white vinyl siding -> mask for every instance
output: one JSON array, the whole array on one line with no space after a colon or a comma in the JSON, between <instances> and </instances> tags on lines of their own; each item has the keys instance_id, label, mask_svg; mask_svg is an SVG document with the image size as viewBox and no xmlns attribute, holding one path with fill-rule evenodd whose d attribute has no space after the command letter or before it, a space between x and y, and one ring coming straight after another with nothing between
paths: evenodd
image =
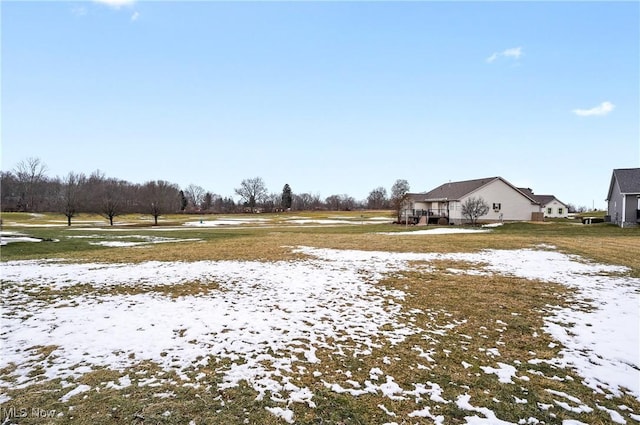
<instances>
[{"instance_id":1,"label":"white vinyl siding","mask_svg":"<svg viewBox=\"0 0 640 425\"><path fill-rule=\"evenodd\" d=\"M532 204L532 201L515 189L501 180L495 180L488 184L460 199L460 201L455 203L458 208L452 208L453 202L451 203L449 208L451 221L457 224L467 221L462 215L461 206L468 198L476 197L482 197L487 205L490 207L488 214L479 218L479 221L497 221L501 220L510 221L527 221L531 220L533 212L539 212L541 207L537 204ZM497 210L491 207L499 205L500 208Z\"/></svg>"},{"instance_id":2,"label":"white vinyl siding","mask_svg":"<svg viewBox=\"0 0 640 425\"><path fill-rule=\"evenodd\" d=\"M545 218L568 218L568 210L566 206L561 202L556 199L554 199L543 206L543 211L545 211Z\"/></svg>"}]
</instances>

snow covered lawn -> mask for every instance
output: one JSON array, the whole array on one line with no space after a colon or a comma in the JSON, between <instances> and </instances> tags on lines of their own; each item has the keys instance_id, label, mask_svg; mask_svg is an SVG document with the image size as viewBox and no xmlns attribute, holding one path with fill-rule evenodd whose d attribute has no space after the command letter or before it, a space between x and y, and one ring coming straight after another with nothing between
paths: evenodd
<instances>
[{"instance_id":1,"label":"snow covered lawn","mask_svg":"<svg viewBox=\"0 0 640 425\"><path fill-rule=\"evenodd\" d=\"M0 234L0 246L4 246L10 243L23 242L37 242L35 243L42 242L42 239L30 237L21 233L16 232L12 232L2 231Z\"/></svg>"},{"instance_id":2,"label":"snow covered lawn","mask_svg":"<svg viewBox=\"0 0 640 425\"><path fill-rule=\"evenodd\" d=\"M305 409L315 410L327 391L356 401L374 396L378 423L432 423L451 423L448 414L462 415L469 424L546 423L552 418L576 424L600 414L616 423L640 422L640 315L638 311L640 280L628 276L626 268L593 263L551 249L489 250L476 253L401 253L322 249L301 246L290 249L306 256L306 260L269 262L247 261L151 262L132 264L89 264L42 260L6 262L2 266L2 319L0 369L0 401L7 404L21 391L57 379L61 380L59 403L82 405L82 398L100 391L155 386L187 387L204 392L224 393L246 383L267 406L263 410L285 422L295 423ZM414 270L442 277L461 275L482 279L494 276L562 284L575 292L572 306L546 305L543 327L529 336L535 343L546 333L560 350L555 358L540 358L530 349L526 358L510 360L503 353L510 341L488 338L480 352L465 352L466 341L477 340L484 333L498 336L512 325L507 317L495 321L494 329L478 329L477 336L461 332L473 318L462 318L430 306L406 308L412 292L383 284L385 279L403 280L402 274ZM441 373L437 365L459 351L466 357L457 360L458 368L491 388L509 388L509 399L491 392L492 401L481 406L475 395L484 390L449 382L416 378L422 372ZM79 383L86 374L103 368L118 371L119 379L90 385ZM145 361L155 363L162 372L144 379L131 371ZM556 390L557 381L582 386L581 396ZM502 404L499 412L518 408L524 413L515 420L505 421L495 408ZM198 293L180 292L177 296L166 289L197 285ZM221 380L213 384L207 377L213 360ZM443 260L462 265L442 271L432 265ZM532 381L545 383L540 391L532 395ZM173 390L153 395L159 399L175 397ZM176 373L178 380L166 377L166 372ZM611 400L607 407L595 400ZM337 369L336 361L346 365ZM444 341L459 341L449 346ZM514 323L519 313L512 313Z\"/></svg>"}]
</instances>

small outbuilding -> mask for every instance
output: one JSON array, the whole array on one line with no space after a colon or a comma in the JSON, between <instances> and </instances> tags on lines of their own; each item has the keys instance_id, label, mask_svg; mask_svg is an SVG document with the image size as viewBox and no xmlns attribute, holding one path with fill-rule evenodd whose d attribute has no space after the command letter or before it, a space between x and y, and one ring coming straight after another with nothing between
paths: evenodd
<instances>
[{"instance_id":1,"label":"small outbuilding","mask_svg":"<svg viewBox=\"0 0 640 425\"><path fill-rule=\"evenodd\" d=\"M612 175L607 197L608 211L607 219L621 227L634 227L640 225L640 168L630 168L626 169L614 169Z\"/></svg>"}]
</instances>

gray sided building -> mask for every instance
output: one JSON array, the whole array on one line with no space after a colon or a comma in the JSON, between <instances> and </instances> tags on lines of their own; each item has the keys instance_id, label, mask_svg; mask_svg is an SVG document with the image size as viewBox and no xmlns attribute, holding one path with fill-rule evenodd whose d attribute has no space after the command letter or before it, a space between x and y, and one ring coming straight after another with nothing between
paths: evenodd
<instances>
[{"instance_id":1,"label":"gray sided building","mask_svg":"<svg viewBox=\"0 0 640 425\"><path fill-rule=\"evenodd\" d=\"M615 169L613 172L606 201L608 202L608 216L612 222L621 227L633 227L640 224L640 168L631 168L629 169Z\"/></svg>"}]
</instances>

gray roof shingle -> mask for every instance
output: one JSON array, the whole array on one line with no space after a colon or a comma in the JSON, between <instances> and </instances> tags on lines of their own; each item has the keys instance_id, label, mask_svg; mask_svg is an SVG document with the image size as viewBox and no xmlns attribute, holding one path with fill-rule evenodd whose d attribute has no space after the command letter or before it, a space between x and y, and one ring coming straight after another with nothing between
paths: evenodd
<instances>
[{"instance_id":1,"label":"gray roof shingle","mask_svg":"<svg viewBox=\"0 0 640 425\"><path fill-rule=\"evenodd\" d=\"M516 188L501 177L490 177L486 178L455 182L449 182L441 185L430 191L423 193L413 193L409 195L410 199L414 201L431 201L452 200L458 200L472 192L496 180L501 180L514 188L514 190L519 191L526 197L535 202L537 202L531 195L530 193L522 192L521 189Z\"/></svg>"},{"instance_id":2,"label":"gray roof shingle","mask_svg":"<svg viewBox=\"0 0 640 425\"><path fill-rule=\"evenodd\" d=\"M423 193L415 193L410 195L412 199L419 200L442 200L446 199L451 200L456 200L498 178L498 177L487 178L456 182L451 182L443 184L430 191Z\"/></svg>"},{"instance_id":3,"label":"gray roof shingle","mask_svg":"<svg viewBox=\"0 0 640 425\"><path fill-rule=\"evenodd\" d=\"M629 194L640 194L640 168L633 168L629 169L613 169L613 177L617 180L619 186L622 193Z\"/></svg>"},{"instance_id":4,"label":"gray roof shingle","mask_svg":"<svg viewBox=\"0 0 640 425\"><path fill-rule=\"evenodd\" d=\"M534 194L532 190L529 188L518 188L519 190L537 202L541 205L545 205L553 201L554 199L566 206L563 202L559 200L553 195L538 195Z\"/></svg>"}]
</instances>

